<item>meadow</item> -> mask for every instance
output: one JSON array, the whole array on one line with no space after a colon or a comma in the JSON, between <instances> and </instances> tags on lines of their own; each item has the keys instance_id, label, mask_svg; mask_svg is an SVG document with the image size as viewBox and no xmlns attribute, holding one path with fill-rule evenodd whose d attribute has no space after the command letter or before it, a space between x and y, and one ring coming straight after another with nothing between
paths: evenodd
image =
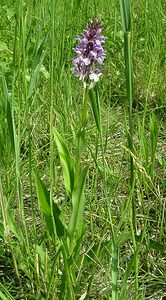
<instances>
[{"instance_id":1,"label":"meadow","mask_svg":"<svg viewBox=\"0 0 166 300\"><path fill-rule=\"evenodd\" d=\"M0 0L0 174L0 299L5 300L28 299L49 300L58 299L75 300L93 299L106 300L162 300L166 299L166 227L165 216L166 194L166 55L165 47L166 21L166 2L162 0L119 0L24 0ZM97 17L102 26L102 34L105 38L104 48L106 55L104 60L102 74L95 86L90 89L84 87L83 82L70 71L73 66L72 60L75 55L73 49L78 43L76 37L81 35L87 23Z\"/></svg>"}]
</instances>

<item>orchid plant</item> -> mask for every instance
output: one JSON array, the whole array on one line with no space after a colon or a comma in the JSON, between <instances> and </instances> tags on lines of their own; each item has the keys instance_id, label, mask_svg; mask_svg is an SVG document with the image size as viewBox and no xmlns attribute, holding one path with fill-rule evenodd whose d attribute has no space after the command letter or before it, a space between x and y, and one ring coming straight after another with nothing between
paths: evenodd
<instances>
[{"instance_id":1,"label":"orchid plant","mask_svg":"<svg viewBox=\"0 0 166 300\"><path fill-rule=\"evenodd\" d=\"M92 88L96 83L98 81L102 71L102 65L105 58L105 52L102 45L106 39L101 34L102 27L97 18L93 19L95 20L89 22L81 37L77 37L79 43L74 49L76 55L73 59L74 66L72 69L73 74L83 80L83 101L81 125L76 138L76 156L74 161L65 143L56 128L53 128L53 133L59 155L62 168L64 184L68 198L70 199L72 207L71 216L67 218L68 222L66 222L58 205L54 202L50 202L49 192L47 190L43 182L36 173L36 184L41 211L45 217L46 223L51 237L55 244L58 236L60 243L60 245L57 258L61 254L63 258L64 267L62 271L62 276L64 285L62 294L60 298L72 300L75 299L76 273L75 275L76 265L81 265L80 247L85 234L86 229L84 217L85 200L84 189L85 183L89 168L89 164L81 168L82 154L84 148L86 127L88 119L88 107L87 102L89 93L92 109L98 130L100 128L99 115L100 115L98 99L91 94ZM46 299L49 299L50 291L52 282L50 284Z\"/></svg>"}]
</instances>

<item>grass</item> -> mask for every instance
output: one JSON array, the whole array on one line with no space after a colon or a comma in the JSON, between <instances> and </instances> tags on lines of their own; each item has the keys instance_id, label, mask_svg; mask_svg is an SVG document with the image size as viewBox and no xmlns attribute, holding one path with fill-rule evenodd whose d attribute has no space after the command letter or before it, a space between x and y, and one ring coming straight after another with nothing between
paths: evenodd
<instances>
[{"instance_id":1,"label":"grass","mask_svg":"<svg viewBox=\"0 0 166 300\"><path fill-rule=\"evenodd\" d=\"M0 299L157 299L164 300L166 296L165 273L165 220L166 172L165 111L166 107L165 98L166 87L165 82L165 42L166 10L164 1L107 1L62 0L56 1L41 0L37 1L9 1L1 1L0 12L1 22L0 29L0 125L0 272ZM103 26L103 34L106 38L105 48L107 52L103 73L97 86L89 93L83 94L82 83L71 74L71 60L76 42L75 37L81 33L87 21L98 16ZM124 7L128 3L132 11L124 15ZM129 28L127 18L131 18L131 25Z\"/></svg>"}]
</instances>

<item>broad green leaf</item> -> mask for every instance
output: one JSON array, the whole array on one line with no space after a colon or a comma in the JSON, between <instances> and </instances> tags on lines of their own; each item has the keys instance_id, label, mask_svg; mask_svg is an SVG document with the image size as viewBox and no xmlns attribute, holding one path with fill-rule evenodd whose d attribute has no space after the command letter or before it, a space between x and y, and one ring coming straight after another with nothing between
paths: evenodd
<instances>
[{"instance_id":1,"label":"broad green leaf","mask_svg":"<svg viewBox=\"0 0 166 300\"><path fill-rule=\"evenodd\" d=\"M101 124L100 111L100 107L99 98L98 91L97 89L93 90L95 89L89 89L89 94L91 106L95 121L96 125L97 128L100 133L101 131Z\"/></svg>"},{"instance_id":2,"label":"broad green leaf","mask_svg":"<svg viewBox=\"0 0 166 300\"><path fill-rule=\"evenodd\" d=\"M53 215L55 223L57 233L58 237L64 236L64 235L66 231L66 230L65 226L60 217L61 213L60 209L58 207L54 201L53 204Z\"/></svg>"},{"instance_id":3,"label":"broad green leaf","mask_svg":"<svg viewBox=\"0 0 166 300\"><path fill-rule=\"evenodd\" d=\"M83 216L85 204L84 189L85 180L86 178L89 167L87 165L83 170L78 181L77 185L74 190L72 196L72 205L73 205L71 217L68 226L68 233L70 238L73 239L76 232L76 230L78 234L77 238L79 238L81 233L82 227ZM80 228L81 225L81 230Z\"/></svg>"},{"instance_id":4,"label":"broad green leaf","mask_svg":"<svg viewBox=\"0 0 166 300\"><path fill-rule=\"evenodd\" d=\"M40 208L42 213L48 216L50 216L51 212L50 211L50 206L49 201L50 201L49 197L49 193L46 188L43 182L40 178L36 172L35 177L36 183L38 195L39 202L40 204Z\"/></svg>"},{"instance_id":5,"label":"broad green leaf","mask_svg":"<svg viewBox=\"0 0 166 300\"><path fill-rule=\"evenodd\" d=\"M74 247L73 252L72 258L75 259L77 259L77 264L80 259L82 260L82 257L80 255L80 248L86 232L87 226L85 221L83 218L81 226L79 226L79 228L80 230L76 232L76 236L75 236L76 238Z\"/></svg>"},{"instance_id":6,"label":"broad green leaf","mask_svg":"<svg viewBox=\"0 0 166 300\"><path fill-rule=\"evenodd\" d=\"M41 211L45 217L47 228L50 234L51 237L54 231L54 225L53 220L51 214L50 201L50 197L49 193L46 188L43 182L37 174L35 174L35 178L38 196ZM65 228L60 218L60 214L61 212L57 205L53 201L53 214L56 230L58 237L64 236Z\"/></svg>"},{"instance_id":7,"label":"broad green leaf","mask_svg":"<svg viewBox=\"0 0 166 300\"><path fill-rule=\"evenodd\" d=\"M63 173L64 182L67 193L70 198L71 196L74 185L74 172L73 163L68 150L62 138L58 132L54 127L53 129L54 137L55 139L59 154L62 167Z\"/></svg>"}]
</instances>

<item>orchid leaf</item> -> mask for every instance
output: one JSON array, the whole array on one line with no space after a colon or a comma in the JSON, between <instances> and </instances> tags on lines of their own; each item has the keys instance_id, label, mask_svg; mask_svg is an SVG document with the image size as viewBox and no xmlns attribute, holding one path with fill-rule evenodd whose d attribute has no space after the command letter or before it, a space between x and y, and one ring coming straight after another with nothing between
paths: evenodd
<instances>
[{"instance_id":1,"label":"orchid leaf","mask_svg":"<svg viewBox=\"0 0 166 300\"><path fill-rule=\"evenodd\" d=\"M74 182L74 170L73 163L68 150L61 136L55 128L53 128L54 137L55 139L59 154L63 172L64 182L67 193L70 198L73 190Z\"/></svg>"}]
</instances>

